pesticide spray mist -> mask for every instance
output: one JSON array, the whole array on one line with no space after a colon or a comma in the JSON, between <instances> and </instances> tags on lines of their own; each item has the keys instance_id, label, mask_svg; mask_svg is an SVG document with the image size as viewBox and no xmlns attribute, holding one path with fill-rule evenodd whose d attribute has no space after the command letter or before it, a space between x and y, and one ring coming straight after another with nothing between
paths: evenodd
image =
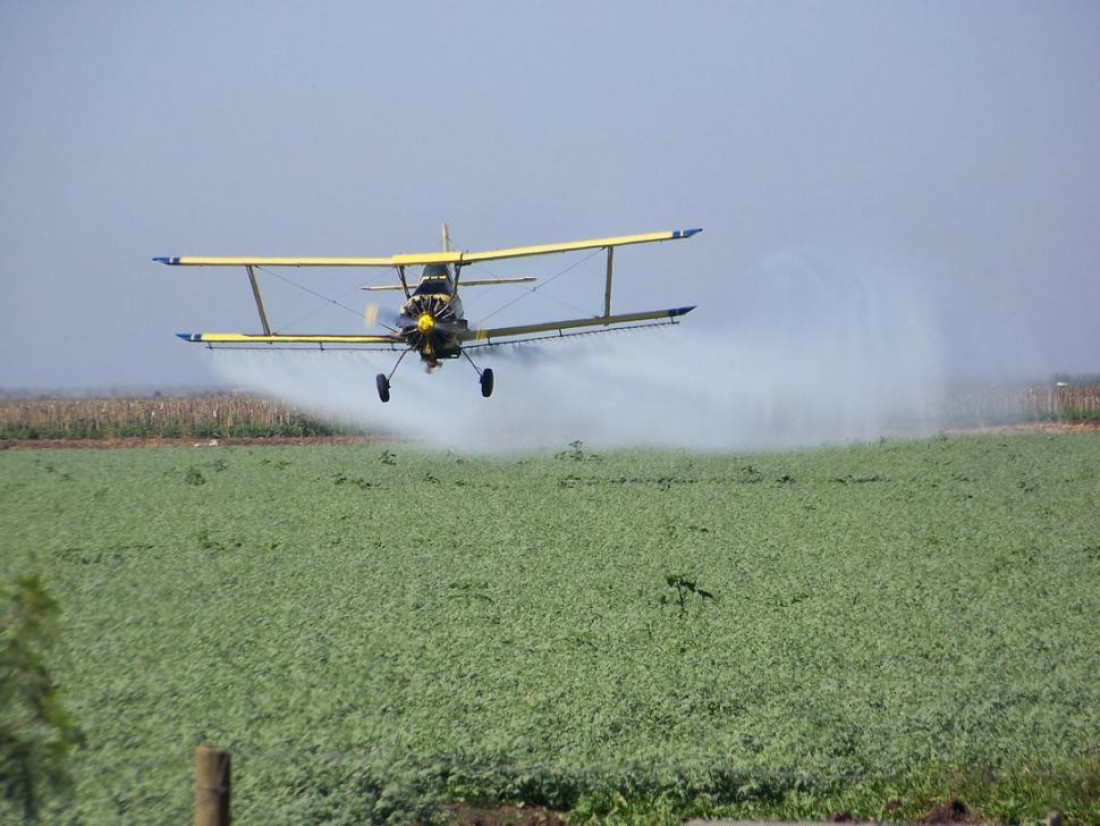
<instances>
[{"instance_id":1,"label":"pesticide spray mist","mask_svg":"<svg viewBox=\"0 0 1100 826\"><path fill-rule=\"evenodd\" d=\"M497 385L492 399L481 398L475 371L462 359L427 376L410 354L394 377L392 402L382 405L375 392L374 374L391 370L396 354L359 352L215 351L216 367L231 384L278 397L322 415L334 416L421 443L463 450L559 449L577 438L592 446L638 445L717 450L797 446L870 439L899 432L912 433L935 427L943 379L941 339L934 314L907 281L881 268L827 268L790 253L769 258L735 285L708 284L700 307L677 326L473 351L476 360L494 369Z\"/></svg>"}]
</instances>

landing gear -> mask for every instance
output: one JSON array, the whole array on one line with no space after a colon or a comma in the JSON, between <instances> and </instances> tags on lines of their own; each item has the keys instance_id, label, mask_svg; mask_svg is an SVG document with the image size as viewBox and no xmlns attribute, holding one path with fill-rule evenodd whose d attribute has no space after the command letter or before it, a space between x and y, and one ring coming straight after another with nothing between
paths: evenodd
<instances>
[{"instance_id":1,"label":"landing gear","mask_svg":"<svg viewBox=\"0 0 1100 826\"><path fill-rule=\"evenodd\" d=\"M388 375L380 373L376 375L376 386L378 395L381 401L386 404L390 399L390 380L408 353L412 351L411 347L402 352L393 368Z\"/></svg>"},{"instance_id":2,"label":"landing gear","mask_svg":"<svg viewBox=\"0 0 1100 826\"><path fill-rule=\"evenodd\" d=\"M390 402L391 388L390 381L404 357L415 349L410 347L402 353L390 374L380 373L376 375L376 387L379 398L384 403ZM477 367L467 353L460 350L461 354L466 358L478 373L481 395L486 398L491 397L494 387L494 371L489 368L482 370ZM438 367L438 362L433 358L430 364ZM448 357L457 357L457 354L445 356ZM423 359L425 353L421 353Z\"/></svg>"},{"instance_id":3,"label":"landing gear","mask_svg":"<svg viewBox=\"0 0 1100 826\"><path fill-rule=\"evenodd\" d=\"M489 368L483 370L479 369L470 357L463 349L461 353L478 373L482 397L489 398L493 392L494 384L494 379L493 370Z\"/></svg>"}]
</instances>

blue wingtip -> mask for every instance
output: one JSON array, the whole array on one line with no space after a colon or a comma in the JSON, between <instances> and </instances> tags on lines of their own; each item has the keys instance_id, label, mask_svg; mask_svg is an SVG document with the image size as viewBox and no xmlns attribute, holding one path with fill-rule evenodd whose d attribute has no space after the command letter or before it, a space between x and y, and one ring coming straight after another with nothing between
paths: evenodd
<instances>
[{"instance_id":1,"label":"blue wingtip","mask_svg":"<svg viewBox=\"0 0 1100 826\"><path fill-rule=\"evenodd\" d=\"M179 263L179 257L154 257L152 260L156 262L168 265L177 264Z\"/></svg>"},{"instance_id":2,"label":"blue wingtip","mask_svg":"<svg viewBox=\"0 0 1100 826\"><path fill-rule=\"evenodd\" d=\"M697 305L683 307L670 309L667 314L671 317L675 317L687 314L696 308Z\"/></svg>"},{"instance_id":3,"label":"blue wingtip","mask_svg":"<svg viewBox=\"0 0 1100 826\"><path fill-rule=\"evenodd\" d=\"M192 342L198 342L202 340L202 333L177 333L176 336L185 341Z\"/></svg>"},{"instance_id":4,"label":"blue wingtip","mask_svg":"<svg viewBox=\"0 0 1100 826\"><path fill-rule=\"evenodd\" d=\"M673 238L688 238L695 234L702 232L702 228L688 228L690 229L677 230L673 231Z\"/></svg>"}]
</instances>

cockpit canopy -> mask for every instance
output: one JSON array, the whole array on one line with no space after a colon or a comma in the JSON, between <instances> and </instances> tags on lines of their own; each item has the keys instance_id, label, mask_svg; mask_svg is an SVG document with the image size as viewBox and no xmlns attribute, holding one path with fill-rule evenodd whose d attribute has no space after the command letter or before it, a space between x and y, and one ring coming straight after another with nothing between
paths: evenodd
<instances>
[{"instance_id":1,"label":"cockpit canopy","mask_svg":"<svg viewBox=\"0 0 1100 826\"><path fill-rule=\"evenodd\" d=\"M414 291L414 295L453 295L453 284L448 267L444 264L429 264L424 267L419 283Z\"/></svg>"}]
</instances>

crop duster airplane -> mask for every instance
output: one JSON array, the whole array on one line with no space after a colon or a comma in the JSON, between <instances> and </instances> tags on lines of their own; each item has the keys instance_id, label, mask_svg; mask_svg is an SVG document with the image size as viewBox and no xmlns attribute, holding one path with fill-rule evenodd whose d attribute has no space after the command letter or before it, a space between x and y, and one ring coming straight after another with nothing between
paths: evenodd
<instances>
[{"instance_id":1,"label":"crop duster airplane","mask_svg":"<svg viewBox=\"0 0 1100 826\"><path fill-rule=\"evenodd\" d=\"M490 397L495 382L492 369L479 369L467 351L513 343L623 329L673 324L695 306L612 315L611 306L614 251L616 247L686 238L702 231L695 228L481 252L451 251L447 226L443 226L443 250L439 252L397 255L387 258L176 257L157 257L152 260L172 266L241 266L247 271L263 333L178 333L181 339L213 346L246 346L295 347L315 345L323 349L350 347L401 352L391 372L376 375L377 392L382 402L390 401L390 381L405 356L416 351L429 371L439 366L441 360L465 357L478 373L482 396ZM459 296L459 288L531 282L534 278L461 279L463 268L477 263L585 250L606 250L606 270L603 312L598 316L494 328L469 327ZM386 267L395 269L399 284L362 288L366 290L402 290L406 299L393 326L385 334L280 334L271 330L254 269L268 267ZM411 287L406 271L412 267L423 267L418 282ZM368 324L373 324L373 307L367 307Z\"/></svg>"}]
</instances>

